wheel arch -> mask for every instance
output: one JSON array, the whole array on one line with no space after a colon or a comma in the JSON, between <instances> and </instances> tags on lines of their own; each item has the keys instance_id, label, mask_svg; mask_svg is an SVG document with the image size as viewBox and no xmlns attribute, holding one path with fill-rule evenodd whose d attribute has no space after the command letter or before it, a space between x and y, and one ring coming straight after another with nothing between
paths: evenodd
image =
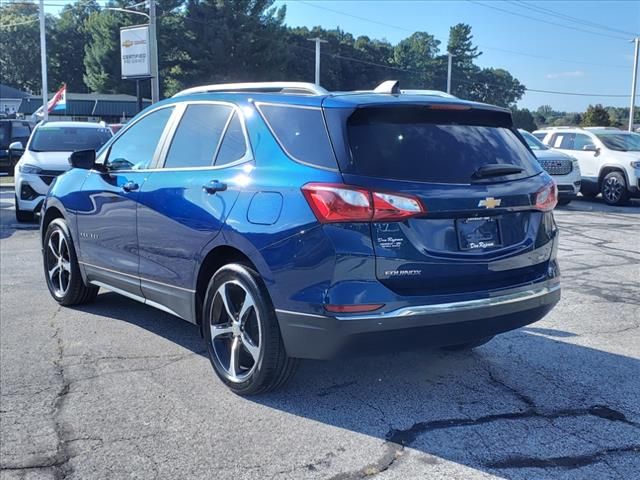
<instances>
[{"instance_id":1,"label":"wheel arch","mask_svg":"<svg viewBox=\"0 0 640 480\"><path fill-rule=\"evenodd\" d=\"M41 227L40 231L41 237L41 244L43 244L45 235L46 235L47 228L52 221L58 218L66 219L63 209L56 205L48 205L41 221Z\"/></svg>"},{"instance_id":2,"label":"wheel arch","mask_svg":"<svg viewBox=\"0 0 640 480\"><path fill-rule=\"evenodd\" d=\"M623 174L628 188L629 184L629 179L627 173L624 168L618 165L612 164L607 164L602 166L599 173L598 180L598 186L599 190L602 186L602 183L605 177L610 173L616 171Z\"/></svg>"}]
</instances>

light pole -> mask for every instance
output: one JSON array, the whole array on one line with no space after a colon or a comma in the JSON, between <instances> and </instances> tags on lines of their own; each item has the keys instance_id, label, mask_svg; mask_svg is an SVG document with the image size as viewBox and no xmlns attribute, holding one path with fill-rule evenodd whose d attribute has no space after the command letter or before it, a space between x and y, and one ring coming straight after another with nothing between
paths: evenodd
<instances>
[{"instance_id":1,"label":"light pole","mask_svg":"<svg viewBox=\"0 0 640 480\"><path fill-rule=\"evenodd\" d=\"M48 121L48 85L47 72L46 49L45 22L44 5L44 1L40 0L39 18L40 30L41 63L42 87L43 115L43 121Z\"/></svg>"},{"instance_id":2,"label":"light pole","mask_svg":"<svg viewBox=\"0 0 640 480\"><path fill-rule=\"evenodd\" d=\"M318 37L314 38L311 38L307 40L315 42L315 84L320 85L320 48L321 43L328 43L327 41Z\"/></svg>"},{"instance_id":3,"label":"light pole","mask_svg":"<svg viewBox=\"0 0 640 480\"><path fill-rule=\"evenodd\" d=\"M447 87L446 92L450 94L451 92L451 88L452 68L452 58L455 56L449 52L447 52L448 60L447 81Z\"/></svg>"},{"instance_id":4,"label":"light pole","mask_svg":"<svg viewBox=\"0 0 640 480\"><path fill-rule=\"evenodd\" d=\"M638 65L640 44L640 37L636 37L633 41L635 44L635 50L633 71L632 78L631 100L630 105L630 109L628 129L629 131L633 131L636 90L638 69Z\"/></svg>"},{"instance_id":5,"label":"light pole","mask_svg":"<svg viewBox=\"0 0 640 480\"><path fill-rule=\"evenodd\" d=\"M156 25L155 4L155 0L149 0L150 13L148 14L134 10L124 9L126 8L106 7L107 10L116 11L144 16L149 21L149 31L151 78L151 91L152 103L155 103L159 101L159 82L158 59Z\"/></svg>"}]
</instances>

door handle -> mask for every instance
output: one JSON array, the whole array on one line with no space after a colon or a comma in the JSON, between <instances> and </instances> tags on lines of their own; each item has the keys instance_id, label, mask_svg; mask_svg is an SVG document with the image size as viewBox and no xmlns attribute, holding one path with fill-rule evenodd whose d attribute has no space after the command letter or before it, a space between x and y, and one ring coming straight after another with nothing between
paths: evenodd
<instances>
[{"instance_id":1,"label":"door handle","mask_svg":"<svg viewBox=\"0 0 640 480\"><path fill-rule=\"evenodd\" d=\"M132 181L127 181L122 187L122 188L125 192L129 192L133 191L138 190L139 186L138 184Z\"/></svg>"},{"instance_id":2,"label":"door handle","mask_svg":"<svg viewBox=\"0 0 640 480\"><path fill-rule=\"evenodd\" d=\"M227 189L227 185L224 183L217 180L212 180L207 184L203 185L203 189L208 193L211 194L215 194L215 193L220 191L224 191Z\"/></svg>"}]
</instances>

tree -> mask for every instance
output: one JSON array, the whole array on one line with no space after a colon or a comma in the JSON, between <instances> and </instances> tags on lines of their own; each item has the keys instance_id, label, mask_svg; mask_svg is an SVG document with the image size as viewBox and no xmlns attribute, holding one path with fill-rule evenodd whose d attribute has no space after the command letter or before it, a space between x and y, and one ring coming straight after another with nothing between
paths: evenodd
<instances>
[{"instance_id":1,"label":"tree","mask_svg":"<svg viewBox=\"0 0 640 480\"><path fill-rule=\"evenodd\" d=\"M538 128L535 122L533 114L527 109L521 109L513 108L512 113L513 123L515 127L531 132Z\"/></svg>"},{"instance_id":2,"label":"tree","mask_svg":"<svg viewBox=\"0 0 640 480\"><path fill-rule=\"evenodd\" d=\"M434 62L439 50L440 41L436 40L435 37L425 32L415 32L414 34L398 43L394 49L394 64L398 67L408 72L407 78L408 82L407 88L432 88L436 80L436 76L433 68Z\"/></svg>"},{"instance_id":3,"label":"tree","mask_svg":"<svg viewBox=\"0 0 640 480\"><path fill-rule=\"evenodd\" d=\"M37 5L29 3L10 3L0 6L0 68L2 82L19 89L35 92L41 92L41 79L38 11ZM47 25L51 24L52 18L47 16Z\"/></svg>"},{"instance_id":4,"label":"tree","mask_svg":"<svg viewBox=\"0 0 640 480\"><path fill-rule=\"evenodd\" d=\"M594 106L590 104L582 118L581 126L610 126L610 118L608 112L601 104L597 104Z\"/></svg>"},{"instance_id":5,"label":"tree","mask_svg":"<svg viewBox=\"0 0 640 480\"><path fill-rule=\"evenodd\" d=\"M522 97L526 89L524 86L507 71L503 69L484 68L475 75L469 93L470 99L496 105L507 107L513 104Z\"/></svg>"},{"instance_id":6,"label":"tree","mask_svg":"<svg viewBox=\"0 0 640 480\"><path fill-rule=\"evenodd\" d=\"M84 60L84 53L85 45L89 44L91 37L86 25L88 18L93 14L99 12L100 8L96 0L81 0L74 4L69 4L64 7L52 28L48 51L50 62L49 72L51 85L54 90L62 83L66 83L70 92L85 92L87 87L83 79L85 69Z\"/></svg>"}]
</instances>

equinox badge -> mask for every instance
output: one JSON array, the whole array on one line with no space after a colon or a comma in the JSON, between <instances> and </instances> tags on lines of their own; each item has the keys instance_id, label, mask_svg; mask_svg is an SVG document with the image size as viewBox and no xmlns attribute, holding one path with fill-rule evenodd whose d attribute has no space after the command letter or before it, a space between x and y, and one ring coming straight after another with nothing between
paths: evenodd
<instances>
[{"instance_id":1,"label":"equinox badge","mask_svg":"<svg viewBox=\"0 0 640 480\"><path fill-rule=\"evenodd\" d=\"M485 208L490 209L501 206L501 199L496 199L492 197L486 197L488 198L479 201L478 206L479 207L487 207Z\"/></svg>"}]
</instances>

